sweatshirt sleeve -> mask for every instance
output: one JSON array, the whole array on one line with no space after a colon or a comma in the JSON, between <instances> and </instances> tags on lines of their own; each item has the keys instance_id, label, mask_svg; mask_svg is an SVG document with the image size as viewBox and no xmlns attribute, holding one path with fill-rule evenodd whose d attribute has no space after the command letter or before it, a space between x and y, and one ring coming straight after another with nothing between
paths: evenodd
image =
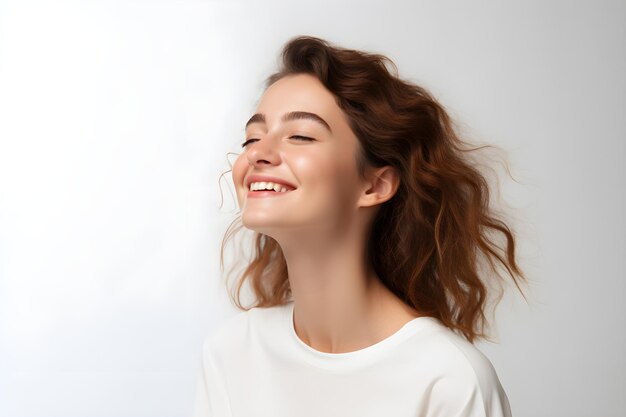
<instances>
[{"instance_id":1,"label":"sweatshirt sleeve","mask_svg":"<svg viewBox=\"0 0 626 417\"><path fill-rule=\"evenodd\" d=\"M193 417L231 417L230 406L223 378L214 363L210 349L209 339L208 335L204 341L202 351L202 358L196 379L196 385Z\"/></svg>"}]
</instances>

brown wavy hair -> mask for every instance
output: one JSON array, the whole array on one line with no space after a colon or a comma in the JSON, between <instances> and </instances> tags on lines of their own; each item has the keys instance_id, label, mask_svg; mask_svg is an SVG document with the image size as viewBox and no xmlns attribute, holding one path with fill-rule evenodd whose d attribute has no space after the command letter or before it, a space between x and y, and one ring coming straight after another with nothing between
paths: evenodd
<instances>
[{"instance_id":1,"label":"brown wavy hair","mask_svg":"<svg viewBox=\"0 0 626 417\"><path fill-rule=\"evenodd\" d=\"M265 89L285 76L305 73L315 76L335 97L338 105L348 117L350 125L360 144L357 162L359 175L363 177L367 166L380 167L390 165L398 169L401 183L394 196L382 204L370 230L367 258L383 283L405 303L424 315L434 317L473 343L476 338L489 338L484 331L487 320L485 314L490 288L487 278L496 277L503 281L505 270L520 291L519 282L526 279L516 262L514 234L490 206L490 188L486 178L471 160L469 153L485 147L471 147L456 135L450 116L426 89L399 78L395 64L386 56L338 47L316 37L300 36L287 41L282 51L282 67L265 80ZM286 261L279 244L269 236L254 231L255 251L252 259L239 277L235 292L230 294L236 306L243 310L284 304L292 300ZM225 243L242 227L239 215L228 228L222 242L220 264L223 272ZM256 302L247 308L240 304L241 288L248 279ZM497 302L503 297L500 290Z\"/></svg>"}]
</instances>

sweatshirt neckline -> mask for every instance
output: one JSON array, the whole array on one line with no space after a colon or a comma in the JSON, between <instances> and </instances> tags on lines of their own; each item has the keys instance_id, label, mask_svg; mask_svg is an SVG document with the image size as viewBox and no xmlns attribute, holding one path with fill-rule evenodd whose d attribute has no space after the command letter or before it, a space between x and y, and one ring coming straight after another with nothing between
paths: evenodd
<instances>
[{"instance_id":1,"label":"sweatshirt neckline","mask_svg":"<svg viewBox=\"0 0 626 417\"><path fill-rule=\"evenodd\" d=\"M331 353L318 351L310 346L300 339L295 330L294 321L294 302L290 301L284 310L283 321L290 339L305 360L311 364L318 367L330 370L351 370L372 363L386 354L396 346L406 340L429 323L436 319L432 317L424 316L417 317L404 324L399 330L382 340L374 344L355 351L339 353Z\"/></svg>"}]
</instances>

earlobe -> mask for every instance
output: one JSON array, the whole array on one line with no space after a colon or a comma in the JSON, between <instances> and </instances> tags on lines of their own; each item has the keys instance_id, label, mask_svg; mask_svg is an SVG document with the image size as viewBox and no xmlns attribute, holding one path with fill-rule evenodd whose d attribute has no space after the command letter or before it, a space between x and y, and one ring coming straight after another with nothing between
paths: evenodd
<instances>
[{"instance_id":1,"label":"earlobe","mask_svg":"<svg viewBox=\"0 0 626 417\"><path fill-rule=\"evenodd\" d=\"M399 175L396 169L391 166L386 166L381 168L378 168L369 175L369 180L366 186L366 188L360 200L362 206L372 206L384 203L394 196L399 186Z\"/></svg>"}]
</instances>

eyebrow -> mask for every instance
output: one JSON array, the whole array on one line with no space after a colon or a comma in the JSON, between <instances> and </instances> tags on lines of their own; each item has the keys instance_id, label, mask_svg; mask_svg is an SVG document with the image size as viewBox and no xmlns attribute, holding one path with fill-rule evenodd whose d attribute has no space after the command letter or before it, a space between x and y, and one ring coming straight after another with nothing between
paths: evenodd
<instances>
[{"instance_id":1,"label":"eyebrow","mask_svg":"<svg viewBox=\"0 0 626 417\"><path fill-rule=\"evenodd\" d=\"M295 120L308 119L316 122L320 124L331 133L333 133L328 123L324 119L317 115L318 114L302 111L292 111L284 115L281 120L284 122ZM255 123L266 123L265 115L261 113L256 113L248 120L245 126L247 128L250 124Z\"/></svg>"}]
</instances>

